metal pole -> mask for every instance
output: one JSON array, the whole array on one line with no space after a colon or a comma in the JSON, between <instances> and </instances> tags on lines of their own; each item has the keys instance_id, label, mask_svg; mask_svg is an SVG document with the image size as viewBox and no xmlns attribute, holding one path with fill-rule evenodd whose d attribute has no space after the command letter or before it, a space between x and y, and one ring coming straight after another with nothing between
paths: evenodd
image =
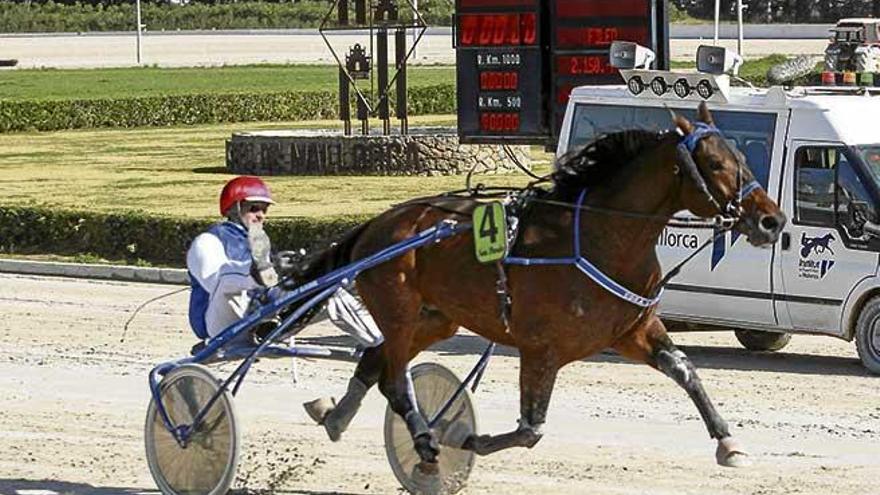
<instances>
[{"instance_id":1,"label":"metal pole","mask_svg":"<svg viewBox=\"0 0 880 495\"><path fill-rule=\"evenodd\" d=\"M140 65L142 58L142 51L141 38L142 34L141 9L141 5L140 0L136 0L136 30L137 60L137 64Z\"/></svg>"},{"instance_id":2,"label":"metal pole","mask_svg":"<svg viewBox=\"0 0 880 495\"><path fill-rule=\"evenodd\" d=\"M714 36L714 40L713 45L717 45L719 41L719 35L720 13L720 0L715 0L715 21Z\"/></svg>"},{"instance_id":3,"label":"metal pole","mask_svg":"<svg viewBox=\"0 0 880 495\"><path fill-rule=\"evenodd\" d=\"M738 42L737 51L740 56L744 56L743 49L743 17L742 13L743 11L743 7L742 0L737 0L737 7L738 29Z\"/></svg>"},{"instance_id":4,"label":"metal pole","mask_svg":"<svg viewBox=\"0 0 880 495\"><path fill-rule=\"evenodd\" d=\"M418 29L414 28L412 32L412 38L413 36L412 44L413 48L412 52L413 62L415 62L417 56L416 51L416 45L418 34ZM414 12L418 10L418 0L413 0L413 4ZM416 22L417 18L414 13L412 21L415 28Z\"/></svg>"}]
</instances>

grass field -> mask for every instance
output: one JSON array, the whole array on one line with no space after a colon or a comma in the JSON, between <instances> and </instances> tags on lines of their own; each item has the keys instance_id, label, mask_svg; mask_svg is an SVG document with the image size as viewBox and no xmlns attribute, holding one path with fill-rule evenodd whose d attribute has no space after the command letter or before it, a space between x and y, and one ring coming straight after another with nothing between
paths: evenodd
<instances>
[{"instance_id":1,"label":"grass field","mask_svg":"<svg viewBox=\"0 0 880 495\"><path fill-rule=\"evenodd\" d=\"M233 132L259 129L340 128L339 121L232 124L190 127L95 130L0 134L0 204L36 205L107 212L129 210L176 216L207 218L216 216L215 198L221 185L232 176L225 169L224 143ZM321 89L333 84L334 68L315 66L254 66L211 69L147 69L12 71L0 72L0 98L75 98L101 96L129 96L164 93L255 91L281 91L294 86L305 89ZM322 217L346 214L372 214L406 199L464 187L464 177L330 177L271 177L269 181L281 204L273 210L273 215ZM414 70L412 84L451 82L455 70L450 66ZM749 78L762 78L768 68L785 57L775 56L746 63L742 73ZM528 179L521 175L479 177L480 181L493 185L524 184ZM455 116L412 118L411 125L454 125ZM537 171L548 171L550 157L535 147L531 155L541 162Z\"/></svg>"},{"instance_id":2,"label":"grass field","mask_svg":"<svg viewBox=\"0 0 880 495\"><path fill-rule=\"evenodd\" d=\"M335 89L337 84L337 69L333 66L307 65L252 65L209 68L160 68L80 69L63 70L43 69L0 71L0 99L20 100L118 98L167 95L217 93L270 92ZM451 66L419 66L409 68L408 79L410 87L438 84L455 84L455 68ZM786 59L783 55L773 55L762 59L747 61L740 72L742 77L756 84L763 83L766 72L773 65ZM693 63L675 62L673 69L688 69L693 67Z\"/></svg>"},{"instance_id":3,"label":"grass field","mask_svg":"<svg viewBox=\"0 0 880 495\"><path fill-rule=\"evenodd\" d=\"M136 211L175 216L208 218L217 216L216 198L222 185L233 176L225 169L224 143L232 132L257 129L336 128L340 124L334 121L263 123L151 129L68 131L40 133L0 134L0 204L44 206L105 212ZM306 177L267 177L269 184L280 204L272 210L273 216L310 216L314 217L377 213L391 205L412 198L464 187L464 177L350 177L346 176ZM529 179L520 174L497 176L479 176L475 180L490 185L524 184ZM453 115L412 119L411 126L428 125L454 125ZM547 172L549 156L535 147L532 155L544 163L539 169Z\"/></svg>"},{"instance_id":4,"label":"grass field","mask_svg":"<svg viewBox=\"0 0 880 495\"><path fill-rule=\"evenodd\" d=\"M160 68L78 69L65 70L37 69L0 71L0 99L21 100L117 98L188 94L305 91L337 88L338 74L336 66L302 65L253 65L209 68ZM410 87L437 84L453 84L455 79L455 67L447 66L410 67L407 75Z\"/></svg>"}]
</instances>

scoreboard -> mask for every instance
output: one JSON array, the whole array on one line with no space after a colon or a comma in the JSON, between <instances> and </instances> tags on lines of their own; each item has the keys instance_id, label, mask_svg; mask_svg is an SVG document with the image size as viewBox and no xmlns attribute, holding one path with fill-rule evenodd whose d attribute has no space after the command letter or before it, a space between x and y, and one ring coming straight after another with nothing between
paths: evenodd
<instances>
[{"instance_id":1,"label":"scoreboard","mask_svg":"<svg viewBox=\"0 0 880 495\"><path fill-rule=\"evenodd\" d=\"M456 30L457 58L457 81L459 134L463 141L468 138L504 137L506 141L532 142L540 139L547 133L543 121L542 81L541 12L539 0L457 0Z\"/></svg>"},{"instance_id":2,"label":"scoreboard","mask_svg":"<svg viewBox=\"0 0 880 495\"><path fill-rule=\"evenodd\" d=\"M652 49L657 56L655 68L668 70L668 27L665 0L456 0L456 16L454 26L457 66L458 133L463 143L531 143L551 145L556 142L570 91L578 85L623 84L620 75L609 64L608 54L611 43L616 40L632 41Z\"/></svg>"}]
</instances>

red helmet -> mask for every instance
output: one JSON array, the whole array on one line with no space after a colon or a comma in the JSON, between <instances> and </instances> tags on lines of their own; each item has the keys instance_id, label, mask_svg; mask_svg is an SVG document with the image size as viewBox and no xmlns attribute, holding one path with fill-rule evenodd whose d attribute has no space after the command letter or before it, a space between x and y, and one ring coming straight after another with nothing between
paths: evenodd
<instances>
[{"instance_id":1,"label":"red helmet","mask_svg":"<svg viewBox=\"0 0 880 495\"><path fill-rule=\"evenodd\" d=\"M271 204L276 203L271 199L271 194L267 186L260 178L252 176L241 176L233 179L226 183L221 192L219 205L221 215L225 215L228 210L237 203L241 201L246 201L263 202Z\"/></svg>"}]
</instances>

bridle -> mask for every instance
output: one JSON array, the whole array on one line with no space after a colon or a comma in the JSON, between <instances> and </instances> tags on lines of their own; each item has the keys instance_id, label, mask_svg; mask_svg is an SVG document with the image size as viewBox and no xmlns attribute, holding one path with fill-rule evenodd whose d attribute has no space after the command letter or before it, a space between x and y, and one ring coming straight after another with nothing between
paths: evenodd
<instances>
[{"instance_id":1,"label":"bridle","mask_svg":"<svg viewBox=\"0 0 880 495\"><path fill-rule=\"evenodd\" d=\"M716 195L710 190L709 185L696 163L693 156L697 146L702 139L712 135L717 135L732 154L736 155L723 136L722 132L716 126L697 121L693 123L694 129L688 134L683 136L677 147L678 163L681 167L676 167L676 174L683 178L688 177L718 213L720 223L732 226L739 220L743 213L742 200L758 189L764 189L752 176L747 182L743 183L743 169L741 160L738 164L737 177L737 193L723 205L716 199Z\"/></svg>"}]
</instances>

